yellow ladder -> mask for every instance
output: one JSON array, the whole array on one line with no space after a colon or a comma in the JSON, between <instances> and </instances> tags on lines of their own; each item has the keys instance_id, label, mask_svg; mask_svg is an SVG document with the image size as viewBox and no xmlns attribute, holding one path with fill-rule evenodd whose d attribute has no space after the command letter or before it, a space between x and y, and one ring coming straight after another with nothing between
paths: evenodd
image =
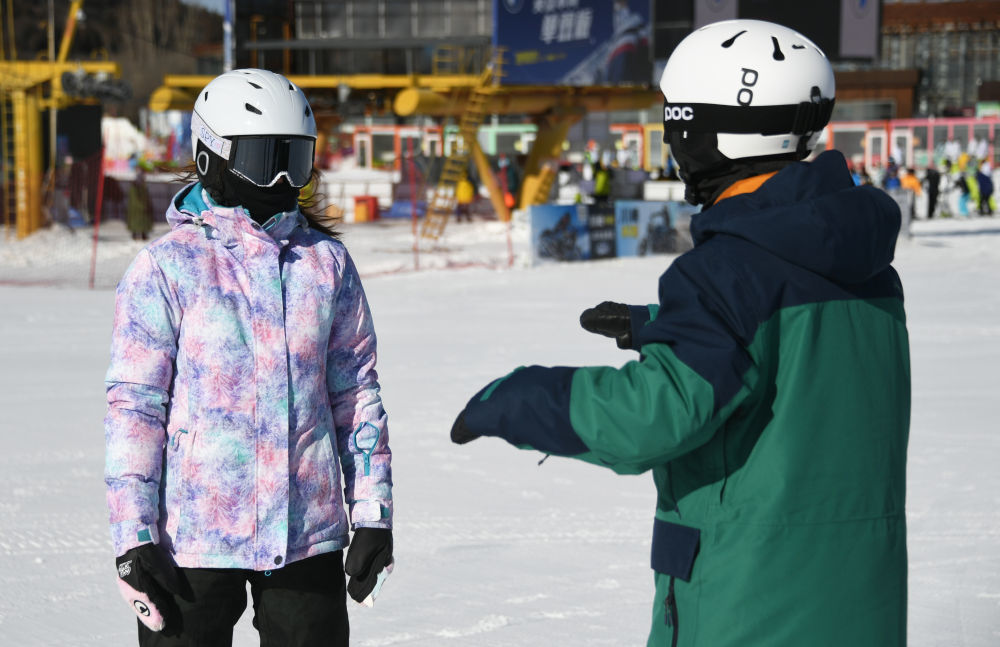
<instances>
[{"instance_id":1,"label":"yellow ladder","mask_svg":"<svg viewBox=\"0 0 1000 647\"><path fill-rule=\"evenodd\" d=\"M0 207L3 219L5 235L9 238L16 211L16 202L14 190L16 161L14 147L15 134L12 119L12 100L6 83L0 83L0 196L2 196ZM8 59L8 43L4 40L9 28L13 24L13 17L8 15L12 8L12 0L8 0L6 13L4 5L0 1L0 62ZM12 42L9 48L13 50Z\"/></svg>"},{"instance_id":2,"label":"yellow ladder","mask_svg":"<svg viewBox=\"0 0 1000 647\"><path fill-rule=\"evenodd\" d=\"M485 107L495 85L503 75L501 69L503 52L499 49L494 52L491 63L485 66L480 74L476 85L469 94L466 104L458 125L459 141L455 142L444 163L440 177L429 202L421 230L421 238L437 240L443 232L448 221L456 206L456 188L461 181L466 178L469 156L485 114ZM454 58L442 57L441 62L454 62Z\"/></svg>"},{"instance_id":3,"label":"yellow ladder","mask_svg":"<svg viewBox=\"0 0 1000 647\"><path fill-rule=\"evenodd\" d=\"M544 165L541 170L534 196L531 204L538 205L547 203L553 182L558 175L550 163Z\"/></svg>"},{"instance_id":4,"label":"yellow ladder","mask_svg":"<svg viewBox=\"0 0 1000 647\"><path fill-rule=\"evenodd\" d=\"M15 218L17 204L15 188L16 182L15 171L16 167L15 142L15 136L11 112L12 108L8 95L5 91L0 96L0 167L2 171L0 175L0 193L3 197L1 207L3 214L3 220L5 236L10 236Z\"/></svg>"}]
</instances>

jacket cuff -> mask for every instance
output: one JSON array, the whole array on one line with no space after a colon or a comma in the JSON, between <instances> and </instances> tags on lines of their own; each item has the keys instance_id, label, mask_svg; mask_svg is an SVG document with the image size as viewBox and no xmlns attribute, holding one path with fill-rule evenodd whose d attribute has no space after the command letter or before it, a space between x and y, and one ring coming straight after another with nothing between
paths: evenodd
<instances>
[{"instance_id":1,"label":"jacket cuff","mask_svg":"<svg viewBox=\"0 0 1000 647\"><path fill-rule=\"evenodd\" d=\"M641 350L641 345L639 341L640 331L651 321L655 318L656 314L654 310L659 308L653 305L644 305L642 306L629 306L629 312L631 331L632 350Z\"/></svg>"},{"instance_id":2,"label":"jacket cuff","mask_svg":"<svg viewBox=\"0 0 1000 647\"><path fill-rule=\"evenodd\" d=\"M159 544L159 535L157 526L148 524L140 519L122 521L111 525L111 536L116 555L119 556L131 549L147 543Z\"/></svg>"},{"instance_id":3,"label":"jacket cuff","mask_svg":"<svg viewBox=\"0 0 1000 647\"><path fill-rule=\"evenodd\" d=\"M363 527L392 529L392 501L360 500L350 503L350 515L352 528Z\"/></svg>"}]
</instances>

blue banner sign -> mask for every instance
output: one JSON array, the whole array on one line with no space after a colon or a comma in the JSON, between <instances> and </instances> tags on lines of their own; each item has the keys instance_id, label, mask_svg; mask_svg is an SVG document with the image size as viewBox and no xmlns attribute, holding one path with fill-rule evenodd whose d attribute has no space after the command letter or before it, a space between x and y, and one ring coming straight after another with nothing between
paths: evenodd
<instances>
[{"instance_id":1,"label":"blue banner sign","mask_svg":"<svg viewBox=\"0 0 1000 647\"><path fill-rule=\"evenodd\" d=\"M579 86L610 85L650 85L652 81L652 63L650 53L650 0L494 0L494 46L506 48L503 83L509 85L546 85Z\"/></svg>"},{"instance_id":2,"label":"blue banner sign","mask_svg":"<svg viewBox=\"0 0 1000 647\"><path fill-rule=\"evenodd\" d=\"M674 254L686 252L693 247L690 232L690 218L701 208L685 202L661 201L616 201L615 206L616 238L617 256L642 256L652 254Z\"/></svg>"}]
</instances>

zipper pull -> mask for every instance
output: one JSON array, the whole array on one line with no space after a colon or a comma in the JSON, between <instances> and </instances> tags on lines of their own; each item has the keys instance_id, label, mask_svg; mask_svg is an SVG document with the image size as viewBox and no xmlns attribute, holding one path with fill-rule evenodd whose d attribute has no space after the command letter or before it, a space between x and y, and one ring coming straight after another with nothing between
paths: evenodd
<instances>
[{"instance_id":1,"label":"zipper pull","mask_svg":"<svg viewBox=\"0 0 1000 647\"><path fill-rule=\"evenodd\" d=\"M178 429L171 440L171 445L174 450L178 447L180 434L186 434L188 433L186 429L180 428L182 429Z\"/></svg>"},{"instance_id":2,"label":"zipper pull","mask_svg":"<svg viewBox=\"0 0 1000 647\"><path fill-rule=\"evenodd\" d=\"M375 425L370 422L366 421L359 424L353 433L353 437L355 445L362 455L364 468L364 476L370 476L370 458L377 444L382 431ZM375 435L369 447L362 448L358 441L358 435L366 426L370 427L375 430Z\"/></svg>"}]
</instances>

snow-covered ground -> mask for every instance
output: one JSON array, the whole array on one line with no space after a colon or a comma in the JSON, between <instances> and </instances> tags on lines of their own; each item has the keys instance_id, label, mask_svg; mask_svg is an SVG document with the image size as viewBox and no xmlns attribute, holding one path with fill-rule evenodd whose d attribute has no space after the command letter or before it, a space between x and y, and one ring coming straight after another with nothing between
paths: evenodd
<instances>
[{"instance_id":1,"label":"snow-covered ground","mask_svg":"<svg viewBox=\"0 0 1000 647\"><path fill-rule=\"evenodd\" d=\"M608 298L638 303L656 300L656 280L671 257L654 257L528 267L523 258L524 229L513 228L514 266L508 270L506 228L498 223L451 224L434 252L420 254L421 272L415 272L409 223L344 225L344 239L363 273L380 340L379 366L394 452L397 567L373 610L351 606L352 636L355 645L643 645L650 620L652 577L648 565L655 491L649 476L625 477L582 463L521 452L491 438L458 448L448 441L448 430L461 405L486 381L520 364L619 364L630 358L608 340L584 333L576 323L580 310ZM53 229L20 241L0 240L0 645L80 647L135 644L135 618L116 592L103 489L103 375L106 367L115 281L139 248L114 221L101 229L95 290L87 290L93 232ZM1000 644L1000 433L995 417L1000 351L1000 220L916 222L914 239L899 246L896 265L906 287L913 360L913 410L909 458L910 646L986 647ZM248 612L237 628L236 645L257 645Z\"/></svg>"}]
</instances>

